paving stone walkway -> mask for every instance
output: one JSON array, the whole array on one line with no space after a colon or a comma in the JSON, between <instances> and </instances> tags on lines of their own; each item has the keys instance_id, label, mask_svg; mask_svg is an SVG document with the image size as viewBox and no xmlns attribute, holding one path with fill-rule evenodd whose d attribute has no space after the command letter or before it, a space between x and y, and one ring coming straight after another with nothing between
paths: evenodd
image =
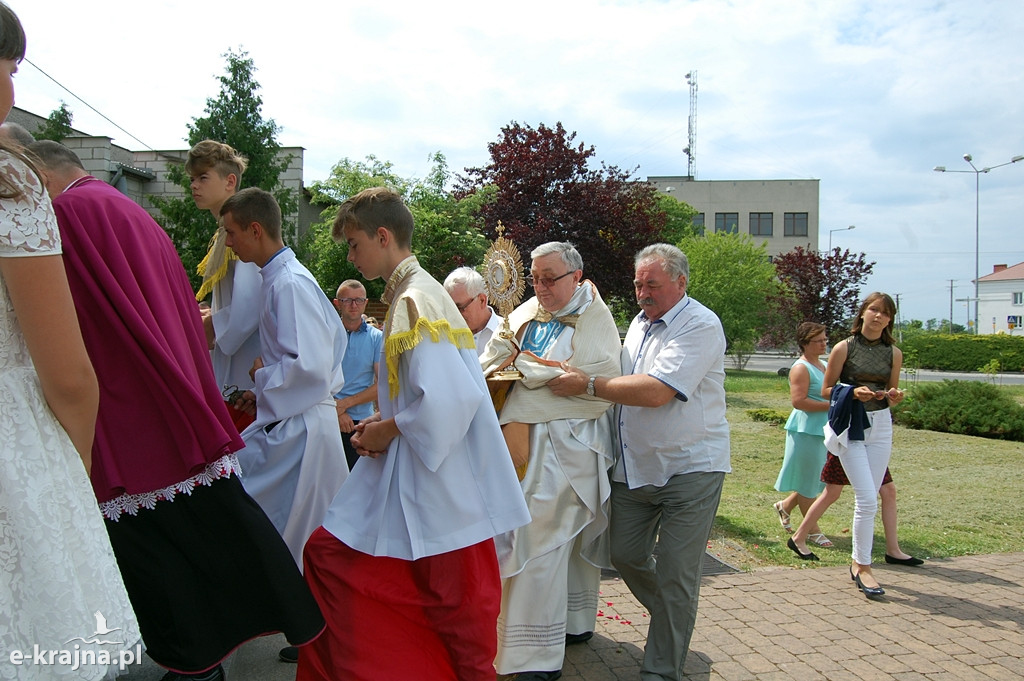
<instances>
[{"instance_id":1,"label":"paving stone walkway","mask_svg":"<svg viewBox=\"0 0 1024 681\"><path fill-rule=\"evenodd\" d=\"M884 602L868 601L850 581L847 568L781 568L703 578L698 619L684 672L693 681L850 681L854 680L943 681L1024 679L1024 553L1014 553L931 560L918 568L876 565L874 574L887 591ZM621 580L602 581L602 615L595 637L585 646L569 647L562 678L590 681L638 680L647 619Z\"/></svg>"},{"instance_id":2,"label":"paving stone walkway","mask_svg":"<svg viewBox=\"0 0 1024 681\"><path fill-rule=\"evenodd\" d=\"M686 678L695 681L885 681L1024 680L1024 552L931 560L919 569L878 564L874 573L887 592L885 601L869 602L851 583L846 568L778 568L703 577L698 620L685 667ZM621 580L611 577L603 580L598 628L592 641L568 648L562 678L568 681L637 681L648 617ZM226 664L229 681L293 681L296 667L277 662L276 650L285 644L281 636L273 636L246 643ZM157 681L163 672L149 661L127 678L139 681Z\"/></svg>"}]
</instances>

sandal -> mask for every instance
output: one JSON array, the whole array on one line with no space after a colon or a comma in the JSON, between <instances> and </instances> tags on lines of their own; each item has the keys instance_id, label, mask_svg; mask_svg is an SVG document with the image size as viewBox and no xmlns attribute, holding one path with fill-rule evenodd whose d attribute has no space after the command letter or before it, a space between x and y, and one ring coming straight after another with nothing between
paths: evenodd
<instances>
[{"instance_id":1,"label":"sandal","mask_svg":"<svg viewBox=\"0 0 1024 681\"><path fill-rule=\"evenodd\" d=\"M773 504L773 507L777 512L781 526L786 532L791 533L793 532L790 519L790 514L784 510L782 506L783 502L779 501Z\"/></svg>"},{"instance_id":2,"label":"sandal","mask_svg":"<svg viewBox=\"0 0 1024 681\"><path fill-rule=\"evenodd\" d=\"M819 533L808 534L808 540L813 542L818 545L822 547L829 548L833 547L833 543L822 533Z\"/></svg>"}]
</instances>

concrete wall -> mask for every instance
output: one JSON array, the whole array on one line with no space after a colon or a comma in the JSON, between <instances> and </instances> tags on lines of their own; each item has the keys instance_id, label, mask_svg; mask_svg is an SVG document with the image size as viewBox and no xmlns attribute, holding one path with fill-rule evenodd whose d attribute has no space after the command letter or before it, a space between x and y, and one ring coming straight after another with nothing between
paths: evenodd
<instances>
[{"instance_id":1,"label":"concrete wall","mask_svg":"<svg viewBox=\"0 0 1024 681\"><path fill-rule=\"evenodd\" d=\"M185 190L170 180L169 174L171 166L184 164L188 150L131 151L114 144L110 137L95 137L82 135L67 138L62 142L76 153L89 173L116 186L156 217L160 214L154 207L151 197L182 197L186 195ZM310 224L319 220L319 208L311 206L303 185L303 169L304 149L300 147L286 147L279 152L279 158L291 157L288 167L281 176L282 184L295 192L299 203L298 211L284 216L285 221L297 227L297 233L285 234L286 241L293 243L308 230Z\"/></svg>"},{"instance_id":2,"label":"concrete wall","mask_svg":"<svg viewBox=\"0 0 1024 681\"><path fill-rule=\"evenodd\" d=\"M715 231L715 213L737 213L738 233L750 234L750 213L772 213L772 236L751 235L756 243L767 242L767 252L774 256L790 251L799 246L807 250L827 249L827 243L819 246L819 180L693 180L685 176L654 176L646 178L656 189L690 205L704 215L706 234ZM784 217L786 213L807 213L807 236L784 236Z\"/></svg>"}]
</instances>

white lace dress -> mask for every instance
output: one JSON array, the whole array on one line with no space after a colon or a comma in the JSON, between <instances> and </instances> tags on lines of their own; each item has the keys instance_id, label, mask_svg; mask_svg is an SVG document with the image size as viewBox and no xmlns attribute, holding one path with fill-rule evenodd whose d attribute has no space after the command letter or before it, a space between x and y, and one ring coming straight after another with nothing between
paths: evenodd
<instances>
[{"instance_id":1,"label":"white lace dress","mask_svg":"<svg viewBox=\"0 0 1024 681\"><path fill-rule=\"evenodd\" d=\"M98 679L114 676L121 661L136 662L140 640L139 629L114 558L95 496L76 450L45 401L6 288L0 276L0 679ZM52 208L38 179L26 166L5 152L0 152L0 172L28 189L28 195L17 200L0 200L0 258L60 255L60 238Z\"/></svg>"}]
</instances>

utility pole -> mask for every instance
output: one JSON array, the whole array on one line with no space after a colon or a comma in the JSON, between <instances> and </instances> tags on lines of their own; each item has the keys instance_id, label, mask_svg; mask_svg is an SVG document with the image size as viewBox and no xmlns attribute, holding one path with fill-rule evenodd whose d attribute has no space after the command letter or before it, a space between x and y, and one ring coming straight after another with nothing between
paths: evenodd
<instances>
[{"instance_id":1,"label":"utility pole","mask_svg":"<svg viewBox=\"0 0 1024 681\"><path fill-rule=\"evenodd\" d=\"M898 293L895 294L896 304L896 325L898 336L898 342L902 344L902 316L900 312L900 302L899 304L900 294Z\"/></svg>"},{"instance_id":2,"label":"utility pole","mask_svg":"<svg viewBox=\"0 0 1024 681\"><path fill-rule=\"evenodd\" d=\"M697 70L692 70L685 75L689 87L690 99L689 106L688 129L688 145L683 151L688 157L688 175L690 180L696 180L696 107L698 86L697 85Z\"/></svg>"},{"instance_id":3,"label":"utility pole","mask_svg":"<svg viewBox=\"0 0 1024 681\"><path fill-rule=\"evenodd\" d=\"M1024 160L1024 155L1014 156L1011 160L1004 163L979 169L974 165L972 154L963 154L963 158L971 167L971 171L948 169L944 166L937 166L932 170L939 172L972 173L976 176L975 231L975 265L974 288L974 298L975 306L972 333L980 334L978 311L978 305L980 297L979 288L979 281L980 277L979 266L980 196L980 174L987 173L996 168L1010 165ZM968 327L972 326L969 320Z\"/></svg>"},{"instance_id":4,"label":"utility pole","mask_svg":"<svg viewBox=\"0 0 1024 681\"><path fill-rule=\"evenodd\" d=\"M953 323L953 285L955 280L950 280L950 301L949 324L949 332L952 336L953 331L952 327Z\"/></svg>"}]
</instances>

